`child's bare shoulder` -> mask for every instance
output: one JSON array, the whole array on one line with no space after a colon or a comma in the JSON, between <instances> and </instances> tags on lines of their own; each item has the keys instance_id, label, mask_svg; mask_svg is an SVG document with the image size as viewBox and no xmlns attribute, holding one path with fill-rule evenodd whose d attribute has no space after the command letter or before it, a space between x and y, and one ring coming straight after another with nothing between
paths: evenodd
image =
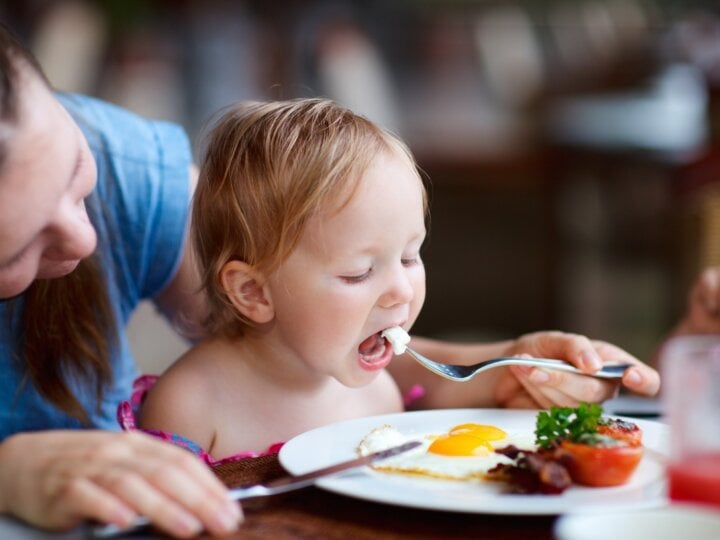
<instances>
[{"instance_id":1,"label":"child's bare shoulder","mask_svg":"<svg viewBox=\"0 0 720 540\"><path fill-rule=\"evenodd\" d=\"M171 395L182 394L188 391L193 391L193 400L212 393L212 389L217 372L217 364L222 360L215 342L201 342L190 349L174 362L161 376L151 393Z\"/></svg>"},{"instance_id":2,"label":"child's bare shoulder","mask_svg":"<svg viewBox=\"0 0 720 540\"><path fill-rule=\"evenodd\" d=\"M163 373L146 396L140 411L140 427L145 428L180 433L191 438L190 433L204 431L210 424L208 419L213 417L213 409L217 406L216 395L218 370L213 367L214 361L210 359L213 347L203 343L192 348L182 356ZM199 443L203 442L195 439Z\"/></svg>"}]
</instances>

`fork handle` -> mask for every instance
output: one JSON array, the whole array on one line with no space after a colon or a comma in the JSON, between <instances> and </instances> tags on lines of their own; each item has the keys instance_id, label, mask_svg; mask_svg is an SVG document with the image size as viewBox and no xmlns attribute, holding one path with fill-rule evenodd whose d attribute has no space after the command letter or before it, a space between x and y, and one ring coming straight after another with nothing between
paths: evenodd
<instances>
[{"instance_id":1,"label":"fork handle","mask_svg":"<svg viewBox=\"0 0 720 540\"><path fill-rule=\"evenodd\" d=\"M492 363L499 366L504 365L529 365L537 367L552 369L601 378L612 379L621 378L627 368L631 367L631 364L617 364L605 365L599 370L593 373L587 373L567 362L561 360L545 358L500 357L482 363L485 365Z\"/></svg>"}]
</instances>

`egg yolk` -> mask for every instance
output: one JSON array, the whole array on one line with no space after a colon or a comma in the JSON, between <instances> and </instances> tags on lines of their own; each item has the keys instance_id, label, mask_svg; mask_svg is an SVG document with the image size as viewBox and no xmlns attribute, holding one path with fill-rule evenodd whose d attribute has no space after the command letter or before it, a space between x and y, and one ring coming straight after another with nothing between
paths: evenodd
<instances>
[{"instance_id":1,"label":"egg yolk","mask_svg":"<svg viewBox=\"0 0 720 540\"><path fill-rule=\"evenodd\" d=\"M467 434L461 433L459 434L453 434L443 435L435 439L429 447L427 451L438 454L452 456L472 456L487 455L493 451L492 447L489 442L480 438Z\"/></svg>"},{"instance_id":2,"label":"egg yolk","mask_svg":"<svg viewBox=\"0 0 720 540\"><path fill-rule=\"evenodd\" d=\"M507 437L507 433L501 429L491 425L483 425L471 423L466 423L453 427L448 433L452 435L461 434L469 435L488 441L495 441L503 439Z\"/></svg>"},{"instance_id":3,"label":"egg yolk","mask_svg":"<svg viewBox=\"0 0 720 540\"><path fill-rule=\"evenodd\" d=\"M437 437L429 447L427 451L438 454L452 456L476 456L489 455L494 449L490 441L497 441L507 437L506 432L492 425L483 425L471 423L467 423L454 426L447 434Z\"/></svg>"}]
</instances>

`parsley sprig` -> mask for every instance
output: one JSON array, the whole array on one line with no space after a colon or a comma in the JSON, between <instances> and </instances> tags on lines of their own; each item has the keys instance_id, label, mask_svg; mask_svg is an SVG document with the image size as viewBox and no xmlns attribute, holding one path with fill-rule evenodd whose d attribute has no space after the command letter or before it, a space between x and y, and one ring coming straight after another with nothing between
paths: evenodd
<instances>
[{"instance_id":1,"label":"parsley sprig","mask_svg":"<svg viewBox=\"0 0 720 540\"><path fill-rule=\"evenodd\" d=\"M542 411L538 413L536 420L536 444L542 448L549 448L558 440L567 439L577 442L582 435L596 433L599 420L602 414L602 407L597 404L591 404L583 402L577 408L567 407L551 407L549 411Z\"/></svg>"}]
</instances>

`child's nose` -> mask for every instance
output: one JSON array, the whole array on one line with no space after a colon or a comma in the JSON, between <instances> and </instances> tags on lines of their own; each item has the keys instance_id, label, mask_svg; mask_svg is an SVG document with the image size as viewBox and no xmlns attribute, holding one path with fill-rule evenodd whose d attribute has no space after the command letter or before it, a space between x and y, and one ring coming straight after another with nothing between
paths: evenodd
<instances>
[{"instance_id":1,"label":"child's nose","mask_svg":"<svg viewBox=\"0 0 720 540\"><path fill-rule=\"evenodd\" d=\"M408 274L404 268L394 272L389 285L381 300L382 307L391 307L398 304L407 304L413 300L415 292Z\"/></svg>"}]
</instances>

